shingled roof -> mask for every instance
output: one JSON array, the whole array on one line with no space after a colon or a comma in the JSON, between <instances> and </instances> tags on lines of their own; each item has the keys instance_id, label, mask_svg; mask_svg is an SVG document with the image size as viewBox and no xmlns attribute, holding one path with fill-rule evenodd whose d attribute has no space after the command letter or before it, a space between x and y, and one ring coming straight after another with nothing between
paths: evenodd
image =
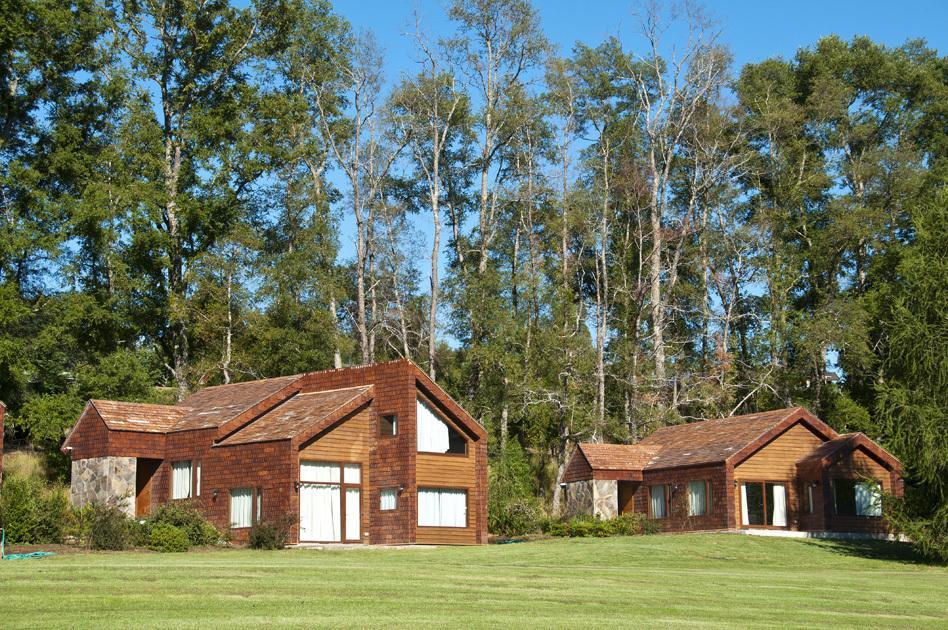
<instances>
[{"instance_id":1,"label":"shingled roof","mask_svg":"<svg viewBox=\"0 0 948 630\"><path fill-rule=\"evenodd\" d=\"M207 387L199 390L182 401L178 406L187 408L189 412L176 424L173 430L189 430L216 427L256 405L261 401L300 380L300 375L286 376L232 384Z\"/></svg>"},{"instance_id":2,"label":"shingled roof","mask_svg":"<svg viewBox=\"0 0 948 630\"><path fill-rule=\"evenodd\" d=\"M709 420L660 428L638 444L646 446L658 447L659 451L646 468L656 469L723 462L774 430L786 420L808 414L800 407Z\"/></svg>"},{"instance_id":3,"label":"shingled roof","mask_svg":"<svg viewBox=\"0 0 948 630\"><path fill-rule=\"evenodd\" d=\"M860 447L883 465L892 470L897 470L901 469L901 464L897 458L863 434L856 432L841 435L822 444L797 463L797 468L820 468L830 464L843 455L847 454Z\"/></svg>"},{"instance_id":4,"label":"shingled roof","mask_svg":"<svg viewBox=\"0 0 948 630\"><path fill-rule=\"evenodd\" d=\"M372 385L333 390L298 394L275 409L265 414L247 426L220 442L218 446L222 446L289 439L294 438L308 431L319 431L369 399Z\"/></svg>"},{"instance_id":5,"label":"shingled roof","mask_svg":"<svg viewBox=\"0 0 948 630\"><path fill-rule=\"evenodd\" d=\"M641 445L628 445L589 443L582 443L578 445L580 450L592 468L596 470L614 470L618 471L633 470L640 470L646 467L658 452L660 448Z\"/></svg>"},{"instance_id":6,"label":"shingled roof","mask_svg":"<svg viewBox=\"0 0 948 630\"><path fill-rule=\"evenodd\" d=\"M192 410L187 408L167 405L136 403L105 400L91 400L90 403L109 428L113 430L120 430L159 433L168 432Z\"/></svg>"}]
</instances>

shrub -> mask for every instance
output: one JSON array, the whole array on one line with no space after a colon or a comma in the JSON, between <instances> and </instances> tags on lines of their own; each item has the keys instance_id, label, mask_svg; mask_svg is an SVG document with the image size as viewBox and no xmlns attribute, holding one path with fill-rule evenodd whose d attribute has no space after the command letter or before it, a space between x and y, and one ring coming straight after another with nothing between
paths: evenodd
<instances>
[{"instance_id":1,"label":"shrub","mask_svg":"<svg viewBox=\"0 0 948 630\"><path fill-rule=\"evenodd\" d=\"M289 534L291 520L288 517L274 522L263 522L255 524L250 531L248 542L249 547L255 549L281 549L285 547Z\"/></svg>"},{"instance_id":2,"label":"shrub","mask_svg":"<svg viewBox=\"0 0 948 630\"><path fill-rule=\"evenodd\" d=\"M491 533L506 536L522 535L535 532L539 530L542 513L539 502L534 495L532 487L533 473L520 445L515 441L510 441L496 463L492 464L489 474L488 515L488 526Z\"/></svg>"},{"instance_id":3,"label":"shrub","mask_svg":"<svg viewBox=\"0 0 948 630\"><path fill-rule=\"evenodd\" d=\"M149 548L162 552L186 552L189 548L189 536L183 529L167 523L157 523L152 526L149 535Z\"/></svg>"},{"instance_id":4,"label":"shrub","mask_svg":"<svg viewBox=\"0 0 948 630\"><path fill-rule=\"evenodd\" d=\"M90 503L88 516L90 520L88 538L88 544L92 549L103 550L124 550L130 546L130 520L124 511L113 503L102 504L98 503Z\"/></svg>"},{"instance_id":5,"label":"shrub","mask_svg":"<svg viewBox=\"0 0 948 630\"><path fill-rule=\"evenodd\" d=\"M543 525L544 532L552 536L561 537L598 537L627 536L653 534L659 532L659 526L655 521L647 518L643 514L633 513L628 513L612 519L606 519L585 515L575 517L571 519L555 520L546 521Z\"/></svg>"},{"instance_id":6,"label":"shrub","mask_svg":"<svg viewBox=\"0 0 948 630\"><path fill-rule=\"evenodd\" d=\"M172 504L166 504L159 507L147 522L152 527L161 524L167 524L178 528L185 532L189 540L189 544L193 546L205 546L219 543L221 539L221 534L213 525L206 521L202 514L193 504L186 502L177 502Z\"/></svg>"},{"instance_id":7,"label":"shrub","mask_svg":"<svg viewBox=\"0 0 948 630\"><path fill-rule=\"evenodd\" d=\"M912 514L905 500L887 495L884 499L883 505L886 518L892 528L908 537L915 549L923 556L931 561L948 564L948 504L939 507L927 517L922 517Z\"/></svg>"},{"instance_id":8,"label":"shrub","mask_svg":"<svg viewBox=\"0 0 948 630\"><path fill-rule=\"evenodd\" d=\"M62 543L71 517L71 512L65 487L57 483L48 484L39 477L16 474L8 474L5 478L0 496L0 526L5 529L8 542L26 544L55 544Z\"/></svg>"}]
</instances>

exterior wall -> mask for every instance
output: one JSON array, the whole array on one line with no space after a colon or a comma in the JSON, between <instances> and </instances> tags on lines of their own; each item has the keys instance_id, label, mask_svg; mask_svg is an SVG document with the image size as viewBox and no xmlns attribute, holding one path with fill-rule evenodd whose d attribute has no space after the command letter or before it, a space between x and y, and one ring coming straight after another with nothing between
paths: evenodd
<instances>
[{"instance_id":1,"label":"exterior wall","mask_svg":"<svg viewBox=\"0 0 948 630\"><path fill-rule=\"evenodd\" d=\"M593 496L593 480L581 480L567 483L564 494L565 506L562 514L567 517L573 517L586 514L593 514L594 505Z\"/></svg>"},{"instance_id":2,"label":"exterior wall","mask_svg":"<svg viewBox=\"0 0 948 630\"><path fill-rule=\"evenodd\" d=\"M802 424L798 423L793 425L746 460L734 467L733 475L739 491L733 493L734 527L742 527L740 520L741 509L739 488L742 482L776 482L785 484L787 496L787 528L793 530L801 529L803 525L801 519L806 508L804 489L797 477L796 463L823 443L824 439Z\"/></svg>"},{"instance_id":3,"label":"exterior wall","mask_svg":"<svg viewBox=\"0 0 948 630\"><path fill-rule=\"evenodd\" d=\"M670 510L667 518L657 519L662 531L693 531L726 529L730 527L730 514L728 508L731 495L726 465L721 464L712 466L686 467L652 471L644 470L643 481L634 495L634 508L637 513L649 514L649 486L663 484L670 486L671 493ZM688 497L687 492L688 482L705 480L710 482L710 509L705 516L688 516Z\"/></svg>"},{"instance_id":4,"label":"exterior wall","mask_svg":"<svg viewBox=\"0 0 948 630\"><path fill-rule=\"evenodd\" d=\"M886 533L888 529L882 517L849 516L836 515L832 481L837 479L874 480L880 483L884 492L891 493L895 490L900 491L901 487L897 486L890 471L860 449L857 449L839 459L824 470L822 483L824 503L823 512L827 530L840 532L875 533Z\"/></svg>"},{"instance_id":5,"label":"exterior wall","mask_svg":"<svg viewBox=\"0 0 948 630\"><path fill-rule=\"evenodd\" d=\"M370 502L371 490L373 486L370 466L372 448L374 440L374 413L371 407L366 407L324 433L306 443L299 450L298 461L319 461L341 463L356 463L361 465L361 530L362 542L367 543L371 542L371 532L369 528L372 507L378 510L378 502L374 506ZM299 495L297 491L294 496L296 508L292 513L296 515L293 528L293 540L299 540ZM297 465L296 479L299 479L299 469Z\"/></svg>"},{"instance_id":6,"label":"exterior wall","mask_svg":"<svg viewBox=\"0 0 948 630\"><path fill-rule=\"evenodd\" d=\"M416 453L416 483L418 488L433 487L464 489L468 491L468 528L416 527L416 542L427 544L476 544L477 506L480 499L477 482L475 454L470 448L465 456Z\"/></svg>"},{"instance_id":7,"label":"exterior wall","mask_svg":"<svg viewBox=\"0 0 948 630\"><path fill-rule=\"evenodd\" d=\"M574 450L560 481L567 483L592 479L593 475L593 471L585 457L577 446Z\"/></svg>"},{"instance_id":8,"label":"exterior wall","mask_svg":"<svg viewBox=\"0 0 948 630\"><path fill-rule=\"evenodd\" d=\"M72 460L70 498L74 507L81 507L91 502L105 504L113 502L130 516L135 517L136 459L132 457L107 456Z\"/></svg>"},{"instance_id":9,"label":"exterior wall","mask_svg":"<svg viewBox=\"0 0 948 630\"><path fill-rule=\"evenodd\" d=\"M616 480L593 479L592 483L593 503L593 514L603 519L610 519L618 516L618 489Z\"/></svg>"}]
</instances>

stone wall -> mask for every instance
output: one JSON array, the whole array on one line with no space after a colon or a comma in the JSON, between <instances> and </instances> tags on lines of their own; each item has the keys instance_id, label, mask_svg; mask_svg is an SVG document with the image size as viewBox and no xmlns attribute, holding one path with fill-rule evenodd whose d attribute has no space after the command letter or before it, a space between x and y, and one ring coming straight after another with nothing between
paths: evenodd
<instances>
[{"instance_id":1,"label":"stone wall","mask_svg":"<svg viewBox=\"0 0 948 630\"><path fill-rule=\"evenodd\" d=\"M611 519L618 516L618 491L617 481L613 480L593 480L593 514L603 519Z\"/></svg>"},{"instance_id":2,"label":"stone wall","mask_svg":"<svg viewBox=\"0 0 948 630\"><path fill-rule=\"evenodd\" d=\"M72 465L71 488L70 495L74 507L81 507L91 502L104 503L113 502L131 516L135 517L136 458L107 456L73 460Z\"/></svg>"},{"instance_id":3,"label":"stone wall","mask_svg":"<svg viewBox=\"0 0 948 630\"><path fill-rule=\"evenodd\" d=\"M593 506L593 482L590 480L585 480L567 483L564 494L565 502L565 506L563 512L564 516L569 517L586 514L587 515L592 514Z\"/></svg>"}]
</instances>

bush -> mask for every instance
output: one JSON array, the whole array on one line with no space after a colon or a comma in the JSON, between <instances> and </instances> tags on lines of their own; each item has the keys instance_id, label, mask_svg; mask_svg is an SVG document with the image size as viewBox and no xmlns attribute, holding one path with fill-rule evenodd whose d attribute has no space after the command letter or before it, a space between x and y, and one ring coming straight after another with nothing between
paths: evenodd
<instances>
[{"instance_id":1,"label":"bush","mask_svg":"<svg viewBox=\"0 0 948 630\"><path fill-rule=\"evenodd\" d=\"M166 523L157 523L152 526L149 535L149 548L162 552L185 552L189 549L190 545L188 533L182 529L173 525Z\"/></svg>"},{"instance_id":2,"label":"bush","mask_svg":"<svg viewBox=\"0 0 948 630\"><path fill-rule=\"evenodd\" d=\"M221 534L213 525L206 521L202 514L193 504L186 502L178 502L171 504L166 504L159 507L148 521L150 528L162 524L171 525L185 532L191 546L201 546L217 544L221 539Z\"/></svg>"},{"instance_id":3,"label":"bush","mask_svg":"<svg viewBox=\"0 0 948 630\"><path fill-rule=\"evenodd\" d=\"M266 549L271 550L284 548L289 536L291 519L285 518L275 522L261 522L253 526L250 532L248 542L249 547L255 549Z\"/></svg>"},{"instance_id":4,"label":"bush","mask_svg":"<svg viewBox=\"0 0 948 630\"><path fill-rule=\"evenodd\" d=\"M131 540L130 532L131 522L126 513L113 503L106 504L92 503L88 506L89 529L87 542L90 547L97 550L111 550L118 551L126 549L130 546Z\"/></svg>"},{"instance_id":5,"label":"bush","mask_svg":"<svg viewBox=\"0 0 948 630\"><path fill-rule=\"evenodd\" d=\"M66 529L70 523L71 512L65 487L56 483L48 484L39 477L8 473L5 477L0 498L0 527L5 528L6 538L9 543L31 544L58 544L63 542Z\"/></svg>"},{"instance_id":6,"label":"bush","mask_svg":"<svg viewBox=\"0 0 948 630\"><path fill-rule=\"evenodd\" d=\"M562 537L602 537L644 535L657 533L659 529L657 522L637 513L628 513L612 519L603 519L585 515L563 520L550 520L543 523L543 531L551 536Z\"/></svg>"},{"instance_id":7,"label":"bush","mask_svg":"<svg viewBox=\"0 0 948 630\"><path fill-rule=\"evenodd\" d=\"M539 530L542 513L539 502L533 494L532 481L535 477L518 442L510 441L496 463L492 464L489 474L488 515L488 526L491 533L504 536L512 536L533 533Z\"/></svg>"},{"instance_id":8,"label":"bush","mask_svg":"<svg viewBox=\"0 0 948 630\"><path fill-rule=\"evenodd\" d=\"M931 561L948 564L948 504L940 506L928 517L913 515L904 500L887 495L884 499L883 505L886 518L891 527L909 538L914 548L923 556Z\"/></svg>"}]
</instances>

